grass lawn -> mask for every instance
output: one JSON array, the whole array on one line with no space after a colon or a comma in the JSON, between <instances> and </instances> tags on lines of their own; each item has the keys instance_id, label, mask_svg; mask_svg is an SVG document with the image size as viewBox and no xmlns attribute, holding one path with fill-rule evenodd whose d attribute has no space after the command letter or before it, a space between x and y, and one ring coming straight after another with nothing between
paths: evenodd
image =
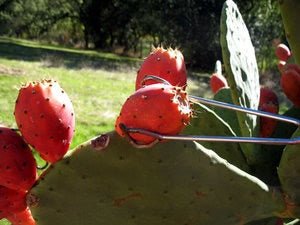
<instances>
[{"instance_id":1,"label":"grass lawn","mask_svg":"<svg viewBox=\"0 0 300 225\"><path fill-rule=\"evenodd\" d=\"M5 43L0 41L0 123L9 126L16 127L13 115L14 105L18 92L19 87L23 84L30 81L52 78L57 80L72 100L75 109L76 117L76 133L73 142L72 147L100 133L108 131L113 129L113 124L117 114L123 102L134 89L134 84L135 74L134 70L120 71L113 69L109 70L108 67L119 66L123 63L127 65L127 58L123 62L117 55L115 65L105 65L105 68L98 67L97 69L88 65L99 63L103 60L102 54L97 61L93 53L90 55L83 51L82 57L78 57L78 51L76 51L76 61L74 58L70 59L72 55L70 51L60 49L59 56L56 56L56 50L45 48L38 45L31 47L24 45L24 50L22 44L15 45L7 42ZM18 58L18 51L11 52L16 45L25 59ZM39 47L40 57L38 58L36 51ZM65 65L71 61L75 66ZM108 54L109 60L112 60L112 55ZM16 59L13 58L13 54L17 54ZM34 53L35 60L31 58ZM66 57L62 54L66 51ZM77 66L81 63L81 67ZM52 65L59 64L59 66Z\"/></svg>"}]
</instances>

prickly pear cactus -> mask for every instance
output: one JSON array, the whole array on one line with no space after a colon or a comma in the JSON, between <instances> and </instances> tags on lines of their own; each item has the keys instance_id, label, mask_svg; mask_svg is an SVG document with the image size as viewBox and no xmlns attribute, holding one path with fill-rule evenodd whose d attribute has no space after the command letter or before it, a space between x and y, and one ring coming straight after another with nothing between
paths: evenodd
<instances>
[{"instance_id":1,"label":"prickly pear cactus","mask_svg":"<svg viewBox=\"0 0 300 225\"><path fill-rule=\"evenodd\" d=\"M223 58L227 77L231 92L232 100L234 104L249 108L256 109L258 108L259 100L259 77L255 54L253 46L246 26L238 9L236 4L231 0L227 0L224 4L221 17L221 41ZM237 113L237 117L240 129L237 134L241 136L257 136L258 126L258 121L257 116ZM259 156L259 149L255 146L248 144L243 144L241 146L247 158L249 164L255 164L261 160Z\"/></svg>"},{"instance_id":2,"label":"prickly pear cactus","mask_svg":"<svg viewBox=\"0 0 300 225\"><path fill-rule=\"evenodd\" d=\"M268 225L283 224L282 218L300 218L299 206L300 202L299 184L300 164L299 145L289 146L270 146L248 145L237 143L223 143L187 141L175 141L161 142L147 149L138 149L112 131L88 141L69 153L64 159L50 166L43 174L28 195L28 203L38 225L50 225L81 224L98 225L140 224L147 225L219 224L228 225ZM248 32L236 5L232 0L226 0L223 9L221 23L221 38L223 58L230 89L222 89L214 96L216 100L254 109L258 109L259 99L259 91L258 73L254 51ZM247 137L258 136L259 119L255 116L235 112L195 103L192 107L196 115L183 133L190 135L227 136L243 136ZM288 138L300 135L300 131L293 125L279 123L272 137ZM293 108L286 111L287 116L299 117L299 109ZM285 0L281 4L293 2L292 0Z\"/></svg>"},{"instance_id":3,"label":"prickly pear cactus","mask_svg":"<svg viewBox=\"0 0 300 225\"><path fill-rule=\"evenodd\" d=\"M55 224L57 225L108 224L112 225L131 224L159 225L164 224L222 224L234 225L243 224L253 220L271 217L284 210L285 206L282 196L278 190L268 186L258 179L230 164L212 151L195 142L178 141L159 144L147 150L138 150L114 133L110 133L102 136L77 148L74 152L63 160L52 166L39 183L31 192L31 198L36 199L35 206L31 207L34 217L39 225ZM244 194L237 195L237 191Z\"/></svg>"}]
</instances>

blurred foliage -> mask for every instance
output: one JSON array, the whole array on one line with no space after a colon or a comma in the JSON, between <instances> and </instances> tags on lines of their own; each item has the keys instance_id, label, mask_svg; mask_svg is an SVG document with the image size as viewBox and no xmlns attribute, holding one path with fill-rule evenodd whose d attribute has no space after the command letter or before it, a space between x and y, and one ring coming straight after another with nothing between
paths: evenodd
<instances>
[{"instance_id":1,"label":"blurred foliage","mask_svg":"<svg viewBox=\"0 0 300 225\"><path fill-rule=\"evenodd\" d=\"M5 0L0 0L0 35L5 35L33 39L41 39L61 44L79 47L88 47L111 51L117 50L123 54L139 54L145 46L141 46L146 37L154 46L161 45L175 47L183 50L188 66L204 70L212 70L215 61L221 58L221 51L219 41L219 24L221 11L224 0L141 0L112 0L108 1L88 0ZM285 40L277 0L236 0L241 12L248 27L256 50L260 69L264 70L273 65L274 54L272 43Z\"/></svg>"},{"instance_id":2,"label":"blurred foliage","mask_svg":"<svg viewBox=\"0 0 300 225\"><path fill-rule=\"evenodd\" d=\"M288 44L285 36L283 24L281 18L278 2L278 0L269 0L251 1L235 0L239 7L243 6L242 7L242 13L247 26L249 31L252 38L253 45L255 46L258 64L261 72L265 71L271 67L276 67L275 52L275 46L281 42Z\"/></svg>"}]
</instances>

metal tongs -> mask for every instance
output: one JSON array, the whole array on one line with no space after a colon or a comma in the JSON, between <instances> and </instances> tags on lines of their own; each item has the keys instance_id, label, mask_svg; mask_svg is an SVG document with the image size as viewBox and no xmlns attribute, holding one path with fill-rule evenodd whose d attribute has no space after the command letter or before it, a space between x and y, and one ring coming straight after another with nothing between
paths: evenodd
<instances>
[{"instance_id":1,"label":"metal tongs","mask_svg":"<svg viewBox=\"0 0 300 225\"><path fill-rule=\"evenodd\" d=\"M131 138L130 133L137 133L147 135L152 137L157 140L150 144L151 146L162 140L177 140L188 141L211 142L226 142L249 143L269 145L291 145L300 144L300 137L290 138L273 138L251 137L225 136L208 136L186 135L165 135L153 132L148 130L137 128L131 128L127 127L123 124L120 124L121 129L125 132L126 136L130 139L131 143L136 146L141 148L144 147L149 147L149 145L141 145L135 142L135 140ZM262 117L264 117L287 123L293 124L299 127L300 125L300 120L295 118L280 115L258 110L253 109L231 104L209 99L207 99L191 95L189 95L189 99L191 102L214 106L230 110L246 113ZM147 80L154 80L159 81L166 84L170 84L169 82L161 78L159 78L153 75L147 75L143 81L143 85Z\"/></svg>"}]
</instances>

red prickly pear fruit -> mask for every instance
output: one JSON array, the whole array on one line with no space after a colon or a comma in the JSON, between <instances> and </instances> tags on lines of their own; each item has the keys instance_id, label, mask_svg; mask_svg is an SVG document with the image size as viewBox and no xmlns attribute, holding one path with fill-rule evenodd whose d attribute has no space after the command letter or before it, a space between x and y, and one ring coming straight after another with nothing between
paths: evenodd
<instances>
[{"instance_id":1,"label":"red prickly pear fruit","mask_svg":"<svg viewBox=\"0 0 300 225\"><path fill-rule=\"evenodd\" d=\"M278 97L276 93L270 89L266 87L261 87L260 90L260 94L259 107L264 106L262 105L272 103L278 107L279 105Z\"/></svg>"},{"instance_id":2,"label":"red prickly pear fruit","mask_svg":"<svg viewBox=\"0 0 300 225\"><path fill-rule=\"evenodd\" d=\"M211 90L215 95L221 88L225 88L229 86L228 85L226 78L222 75L222 68L221 61L217 60L215 65L215 69L214 73L210 76L210 86Z\"/></svg>"},{"instance_id":3,"label":"red prickly pear fruit","mask_svg":"<svg viewBox=\"0 0 300 225\"><path fill-rule=\"evenodd\" d=\"M0 219L9 217L9 216L13 214L18 213L26 209L27 206L26 201L26 192L21 192L2 186L0 186Z\"/></svg>"},{"instance_id":4,"label":"red prickly pear fruit","mask_svg":"<svg viewBox=\"0 0 300 225\"><path fill-rule=\"evenodd\" d=\"M281 71L284 72L286 70L294 70L298 73L300 74L300 66L296 64L291 64L293 63L289 64L291 63L286 63L283 70Z\"/></svg>"},{"instance_id":5,"label":"red prickly pear fruit","mask_svg":"<svg viewBox=\"0 0 300 225\"><path fill-rule=\"evenodd\" d=\"M12 214L10 214L7 218L11 223L11 225L36 225L36 223L33 217L32 216L30 209L27 206L27 208L20 212Z\"/></svg>"},{"instance_id":6,"label":"red prickly pear fruit","mask_svg":"<svg viewBox=\"0 0 300 225\"><path fill-rule=\"evenodd\" d=\"M276 127L277 123L277 121L276 120L264 117L261 117L260 120L260 136L263 137L270 137L273 133ZM278 106L271 103L267 104L265 104L259 109L262 111L268 112L276 114L278 113Z\"/></svg>"},{"instance_id":7,"label":"red prickly pear fruit","mask_svg":"<svg viewBox=\"0 0 300 225\"><path fill-rule=\"evenodd\" d=\"M187 93L179 87L159 83L157 84L147 85L137 91L129 97L123 105L120 114L115 123L115 128L118 134L122 136L126 135L120 127L120 124L124 124L127 128L138 128L167 135L176 135L188 124L191 116L191 112L190 105L188 101ZM149 144L155 141L155 138L141 134L133 133L129 135L138 144L144 145Z\"/></svg>"},{"instance_id":8,"label":"red prickly pear fruit","mask_svg":"<svg viewBox=\"0 0 300 225\"><path fill-rule=\"evenodd\" d=\"M259 110L276 114L278 114L279 109L279 105L278 98L275 92L274 93L271 89L264 87L263 86L260 90ZM260 136L263 137L270 137L276 128L277 122L276 120L265 117L261 117L260 120Z\"/></svg>"},{"instance_id":9,"label":"red prickly pear fruit","mask_svg":"<svg viewBox=\"0 0 300 225\"><path fill-rule=\"evenodd\" d=\"M285 44L281 43L279 44L278 44L275 50L275 55L277 56L278 60L284 61L286 62L291 56L291 52L289 48Z\"/></svg>"},{"instance_id":10,"label":"red prickly pear fruit","mask_svg":"<svg viewBox=\"0 0 300 225\"><path fill-rule=\"evenodd\" d=\"M229 86L228 85L226 78L221 74L213 73L210 78L210 87L213 93L216 94L221 88L225 88Z\"/></svg>"},{"instance_id":11,"label":"red prickly pear fruit","mask_svg":"<svg viewBox=\"0 0 300 225\"><path fill-rule=\"evenodd\" d=\"M280 83L281 87L283 91L287 97L295 106L300 107L300 80L299 65L298 67L297 65L298 69L292 68L290 65L288 68L283 71L281 76Z\"/></svg>"},{"instance_id":12,"label":"red prickly pear fruit","mask_svg":"<svg viewBox=\"0 0 300 225\"><path fill-rule=\"evenodd\" d=\"M277 64L278 69L280 72L283 71L286 65L286 61L279 60Z\"/></svg>"},{"instance_id":13,"label":"red prickly pear fruit","mask_svg":"<svg viewBox=\"0 0 300 225\"><path fill-rule=\"evenodd\" d=\"M30 83L20 89L18 97L16 101L14 114L18 126L26 142L33 146L40 154L43 159L51 163L54 163L62 158L68 150L74 133L75 121L74 109L68 96L56 81L52 80L42 80L44 81Z\"/></svg>"},{"instance_id":14,"label":"red prickly pear fruit","mask_svg":"<svg viewBox=\"0 0 300 225\"><path fill-rule=\"evenodd\" d=\"M183 55L178 49L171 49L173 48L164 49L163 47L159 47L152 50L152 51L144 61L141 66L137 74L136 81L136 91L143 86L143 82L144 78L148 75L153 75L164 79L172 85L181 87L185 89L187 82L187 73ZM158 81L150 80L146 82L147 85L150 84L158 83Z\"/></svg>"},{"instance_id":15,"label":"red prickly pear fruit","mask_svg":"<svg viewBox=\"0 0 300 225\"><path fill-rule=\"evenodd\" d=\"M284 220L280 218L278 218L275 225L284 225Z\"/></svg>"},{"instance_id":16,"label":"red prickly pear fruit","mask_svg":"<svg viewBox=\"0 0 300 225\"><path fill-rule=\"evenodd\" d=\"M0 127L0 185L4 186L8 188L13 189L17 191L26 191L30 189L37 179L37 175L36 162L29 147L18 133L9 128L5 127Z\"/></svg>"}]
</instances>

